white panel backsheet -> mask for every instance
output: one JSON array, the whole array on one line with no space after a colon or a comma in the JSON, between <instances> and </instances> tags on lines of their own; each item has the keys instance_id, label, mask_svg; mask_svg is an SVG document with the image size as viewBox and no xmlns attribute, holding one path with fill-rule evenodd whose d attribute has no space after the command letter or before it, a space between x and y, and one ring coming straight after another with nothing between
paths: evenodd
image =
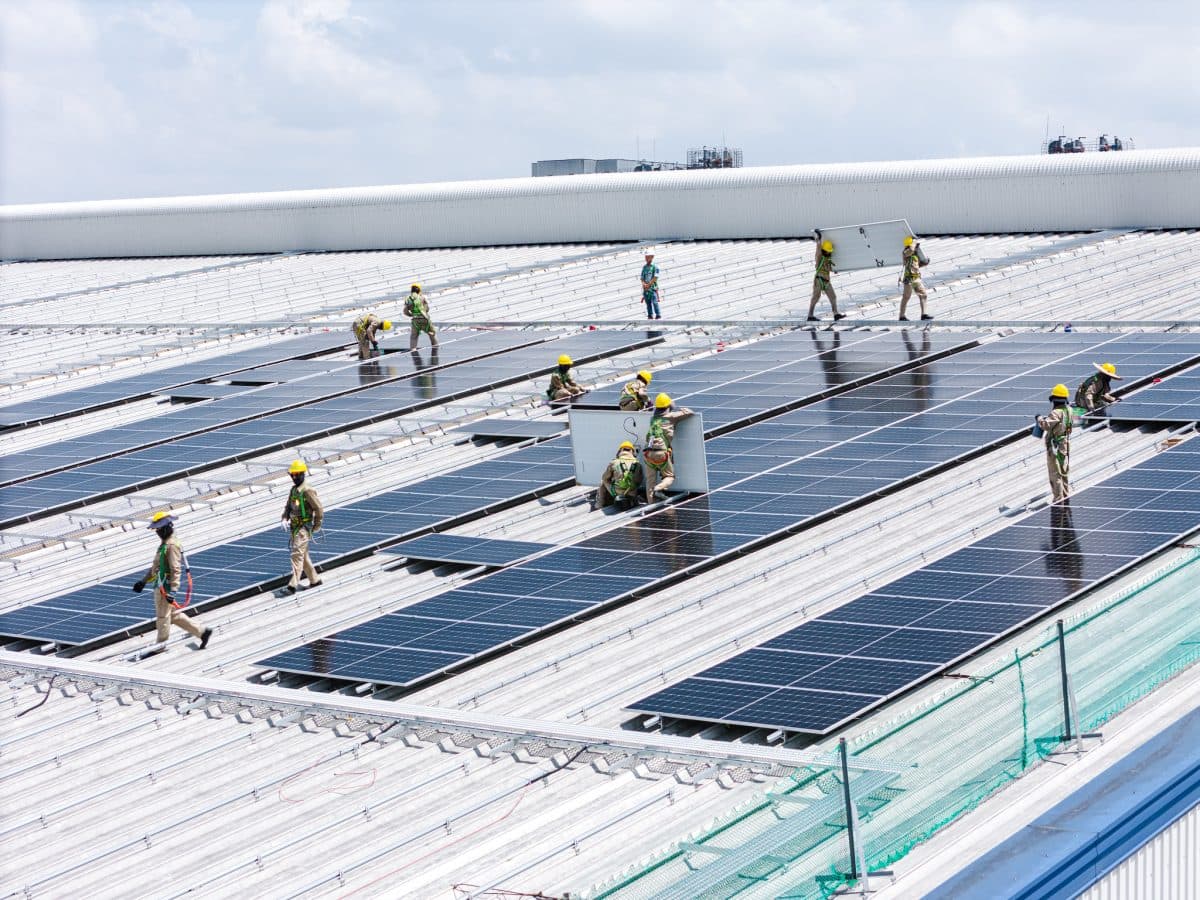
<instances>
[{"instance_id":1,"label":"white panel backsheet","mask_svg":"<svg viewBox=\"0 0 1200 900\"><path fill-rule=\"evenodd\" d=\"M572 408L568 413L576 478L579 485L598 486L606 468L616 455L620 443L626 440L634 442L639 459L644 447L652 413ZM675 470L674 490L700 493L709 491L703 434L704 428L701 413L695 413L677 422L672 446Z\"/></svg>"},{"instance_id":2,"label":"white panel backsheet","mask_svg":"<svg viewBox=\"0 0 1200 900\"><path fill-rule=\"evenodd\" d=\"M841 272L902 265L903 239L913 234L906 219L815 229L819 240L829 240L834 244L833 263L836 271Z\"/></svg>"}]
</instances>

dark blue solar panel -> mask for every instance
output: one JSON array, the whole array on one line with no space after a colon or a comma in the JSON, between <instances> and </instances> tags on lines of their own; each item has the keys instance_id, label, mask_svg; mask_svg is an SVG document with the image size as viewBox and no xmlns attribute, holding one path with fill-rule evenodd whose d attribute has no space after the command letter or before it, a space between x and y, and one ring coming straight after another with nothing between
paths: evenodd
<instances>
[{"instance_id":1,"label":"dark blue solar panel","mask_svg":"<svg viewBox=\"0 0 1200 900\"><path fill-rule=\"evenodd\" d=\"M1174 539L1200 529L1200 505L1179 504L1192 511L1181 512L1165 501L1181 494L1200 497L1200 492L1187 491L1195 476L1173 463L1175 450L1168 450L1121 475L1158 473L1154 491L1112 486L1118 479L1081 492L941 560L637 702L630 709L660 715L823 734L917 684L1155 552ZM744 683L788 686L762 698L745 695ZM770 652L791 651L795 658L775 658ZM1173 508L1154 512L1147 507L1156 503Z\"/></svg>"},{"instance_id":2,"label":"dark blue solar panel","mask_svg":"<svg viewBox=\"0 0 1200 900\"><path fill-rule=\"evenodd\" d=\"M473 565L500 566L507 565L550 548L552 545L528 542L467 537L442 534L432 534L405 541L390 548L388 554L412 559Z\"/></svg>"}]
</instances>

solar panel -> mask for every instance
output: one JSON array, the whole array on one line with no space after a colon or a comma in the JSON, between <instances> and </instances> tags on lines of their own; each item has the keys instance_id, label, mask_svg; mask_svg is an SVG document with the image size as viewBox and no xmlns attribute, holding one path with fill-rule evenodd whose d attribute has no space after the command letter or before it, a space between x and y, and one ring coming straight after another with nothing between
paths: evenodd
<instances>
[{"instance_id":1,"label":"solar panel","mask_svg":"<svg viewBox=\"0 0 1200 900\"><path fill-rule=\"evenodd\" d=\"M238 395L143 422L5 458L3 476L11 482L19 470L10 470L10 461L19 456L17 466L27 466L31 459L65 459L81 451L95 456L97 447L116 447L131 440L147 441L151 435L171 434L168 421L187 415L185 429L194 432L207 420L212 430L131 451L94 463L0 487L0 528L14 525L265 453L527 378L545 370L547 354L562 349L584 362L662 340L648 335L640 340L626 332L594 332L558 339L550 351L540 345L529 346L531 337L486 332L453 342L440 355L448 370L424 371L419 356L415 375L410 361L380 376L383 382L352 393L265 415L259 394L292 387L286 385ZM223 424L232 415L253 414L260 416L231 426ZM374 360L360 364L358 378L380 362ZM467 361L449 364L462 355Z\"/></svg>"},{"instance_id":2,"label":"solar panel","mask_svg":"<svg viewBox=\"0 0 1200 900\"><path fill-rule=\"evenodd\" d=\"M766 473L761 473L762 462L749 466L750 474L738 472L732 483L700 497L482 579L471 588L480 593L525 590L527 596L548 595L591 603L593 611L657 588L732 555L746 552L859 501L834 494L820 494L823 481L843 477L871 479L871 483L892 488L959 459L965 450L948 442L933 458L897 465L865 455L845 455L857 439L890 427L877 418L864 422L861 416L848 416L837 446L797 459L788 458ZM983 345L918 368L922 374L904 373L877 382L869 389L879 398L889 390L912 397L915 385L932 394L939 372L992 372L999 359L1011 357L1061 369L1073 365L1080 371L1097 345L1134 375L1150 377L1145 364L1128 359L1116 337L1018 336L1010 347L1003 342ZM981 598L959 609L948 603L924 610L914 621L925 619L983 633L1011 625L1041 609ZM758 441L761 427L778 437L780 425L796 424L796 435L840 414L853 392L770 418L769 425L748 425L731 434L731 438ZM1030 415L1045 408L1045 374L1034 381L1023 373L978 390L976 395L1028 403ZM566 590L564 583L542 585L534 577L554 571L579 573L574 582L593 582L597 573L614 573L645 580L639 584L617 582L606 590L593 583L586 594ZM890 421L937 430L955 419L956 399L919 412L898 411ZM967 571L941 573L947 599L980 591L994 582L1000 573L980 574ZM1029 420L1023 411L1020 417L979 420L977 430L982 439L993 444L1025 431ZM1200 355L1200 337L1163 337L1169 363ZM989 558L991 568L1024 570L1040 557L995 549ZM780 472L811 479L788 494L777 493ZM710 471L719 474L745 457L734 455L710 457ZM759 478L772 478L772 488L761 492L749 490ZM531 624L523 639L530 639L553 624ZM436 597L406 608L418 616ZM271 657L258 665L280 669L278 660ZM727 440L716 437L708 445L718 451ZM444 670L429 669L422 678L435 677ZM407 688L423 678L396 683Z\"/></svg>"},{"instance_id":3,"label":"solar panel","mask_svg":"<svg viewBox=\"0 0 1200 900\"><path fill-rule=\"evenodd\" d=\"M1200 528L1200 503L1188 503L1189 512L1151 512L1147 509L1179 495L1200 496L1187 488L1195 481L1188 458L1200 459L1196 454L1169 450L1143 464L946 557L631 705L629 709L657 715L825 734L938 673ZM1122 479L1148 471L1158 472L1154 490L1135 490L1114 485ZM764 697L746 693L746 682L778 688ZM1137 534L1128 517L1142 516L1138 524L1157 528L1155 535ZM1087 528L1079 526L1079 510L1091 510Z\"/></svg>"},{"instance_id":4,"label":"solar panel","mask_svg":"<svg viewBox=\"0 0 1200 900\"><path fill-rule=\"evenodd\" d=\"M386 555L427 561L489 566L505 566L550 548L552 545L539 543L458 536L442 534L430 534L396 544L387 551Z\"/></svg>"},{"instance_id":5,"label":"solar panel","mask_svg":"<svg viewBox=\"0 0 1200 900\"><path fill-rule=\"evenodd\" d=\"M436 528L444 529L468 519L570 485L573 476L567 442L559 438L455 471L455 475L432 478L327 511L324 526L309 551L321 569L370 554L385 545ZM195 581L193 609L210 608L283 583L289 567L285 542L274 528L188 555ZM529 572L514 583L503 582L504 573L489 581L489 589L514 600L527 595L539 598L538 609L552 615L559 607L540 603L542 599L591 604L612 596L624 596L648 583L649 577L604 576L575 577L553 572ZM782 358L795 360L796 335L773 338L673 368L671 373L700 380L715 371L732 371L742 379L753 365L777 369ZM27 609L51 608L53 621L75 616L79 608L130 598L128 588L140 571L48 600ZM142 618L115 628L107 619L97 619L94 628L75 628L60 642L74 644L99 644L147 629L150 620ZM794 394L783 401L765 395L752 398L751 415L794 406L805 398ZM21 628L18 637L45 640L50 627L32 631L27 620L11 620L0 614L0 635L5 627ZM883 349L881 365L895 361L886 347L896 336L870 334L857 337L855 342L877 342ZM958 335L949 346L965 346L975 339ZM695 401L700 409L715 394L709 393ZM673 513L661 520L672 527L677 520ZM216 435L201 435L192 440L214 440ZM677 392L676 397L693 402L689 396ZM803 337L800 348L810 346Z\"/></svg>"},{"instance_id":6,"label":"solar panel","mask_svg":"<svg viewBox=\"0 0 1200 900\"><path fill-rule=\"evenodd\" d=\"M23 427L133 401L196 382L227 377L239 372L277 362L301 358L344 348L352 343L346 333L321 332L275 341L266 346L245 349L156 371L114 380L83 388L56 393L36 400L0 406L0 427Z\"/></svg>"},{"instance_id":7,"label":"solar panel","mask_svg":"<svg viewBox=\"0 0 1200 900\"><path fill-rule=\"evenodd\" d=\"M1101 415L1115 421L1131 423L1151 423L1176 425L1200 421L1200 369L1195 368L1179 373L1139 392L1117 404L1111 405L1101 411Z\"/></svg>"},{"instance_id":8,"label":"solar panel","mask_svg":"<svg viewBox=\"0 0 1200 900\"><path fill-rule=\"evenodd\" d=\"M567 422L558 421L503 419L487 419L456 427L453 431L484 438L513 438L518 439L555 437L567 429Z\"/></svg>"}]
</instances>

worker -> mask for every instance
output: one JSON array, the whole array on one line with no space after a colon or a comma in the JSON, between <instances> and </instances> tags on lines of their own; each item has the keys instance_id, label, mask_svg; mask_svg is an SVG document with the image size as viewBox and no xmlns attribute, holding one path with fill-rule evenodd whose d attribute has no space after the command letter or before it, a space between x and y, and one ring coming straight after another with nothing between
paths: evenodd
<instances>
[{"instance_id":1,"label":"worker","mask_svg":"<svg viewBox=\"0 0 1200 900\"><path fill-rule=\"evenodd\" d=\"M550 401L567 400L585 393L585 389L575 381L572 369L573 362L570 356L562 353L558 358L558 367L552 372L549 387L545 393Z\"/></svg>"},{"instance_id":2,"label":"worker","mask_svg":"<svg viewBox=\"0 0 1200 900\"><path fill-rule=\"evenodd\" d=\"M438 344L436 329L431 322L428 302L422 293L422 289L420 283L412 283L410 294L404 304L404 314L411 318L411 327L409 343L409 350L415 352L420 334L424 333L429 336L431 347L436 348Z\"/></svg>"},{"instance_id":3,"label":"worker","mask_svg":"<svg viewBox=\"0 0 1200 900\"><path fill-rule=\"evenodd\" d=\"M282 516L284 527L290 531L290 545L292 574L287 586L289 593L296 593L301 575L308 579L310 589L323 583L318 577L309 555L309 547L313 534L320 529L323 519L323 508L315 490L306 480L308 468L302 460L298 459L292 462L288 470L293 483Z\"/></svg>"},{"instance_id":4,"label":"worker","mask_svg":"<svg viewBox=\"0 0 1200 900\"><path fill-rule=\"evenodd\" d=\"M166 512L159 511L154 514L148 527L156 532L161 542L145 577L133 585L133 592L140 594L148 583L155 585L156 641L161 644L167 642L172 623L200 640L200 649L206 649L213 632L211 627L202 629L186 615L176 601L180 590L182 578L188 568L181 544L174 534L175 519Z\"/></svg>"},{"instance_id":5,"label":"worker","mask_svg":"<svg viewBox=\"0 0 1200 900\"><path fill-rule=\"evenodd\" d=\"M391 321L379 318L372 313L367 313L355 320L353 324L353 330L358 343L359 359L367 359L371 357L373 351L379 351L376 336L379 330L389 331L392 327Z\"/></svg>"},{"instance_id":6,"label":"worker","mask_svg":"<svg viewBox=\"0 0 1200 900\"><path fill-rule=\"evenodd\" d=\"M1076 391L1074 399L1074 405L1093 413L1102 406L1115 402L1119 399L1111 393L1111 380L1123 380L1117 373L1116 367L1111 363L1100 364L1093 364L1097 370L1080 384Z\"/></svg>"},{"instance_id":7,"label":"worker","mask_svg":"<svg viewBox=\"0 0 1200 900\"><path fill-rule=\"evenodd\" d=\"M834 320L840 320L845 318L845 314L839 314L837 307L837 297L831 283L831 279L833 268L833 255L834 245L830 240L824 240L817 245L815 259L815 270L812 295L808 312L807 321L812 323L820 320L815 314L817 302L823 292L829 299Z\"/></svg>"},{"instance_id":8,"label":"worker","mask_svg":"<svg viewBox=\"0 0 1200 900\"><path fill-rule=\"evenodd\" d=\"M619 445L618 454L607 466L601 480L597 494L596 508L605 508L614 504L621 510L631 509L637 502L638 494L643 478L642 468L635 456L635 448L633 442L625 441Z\"/></svg>"},{"instance_id":9,"label":"worker","mask_svg":"<svg viewBox=\"0 0 1200 900\"><path fill-rule=\"evenodd\" d=\"M1049 398L1052 405L1051 411L1045 415L1038 416L1036 420L1038 425L1042 430L1046 456L1047 468L1054 501L1063 500L1069 496L1068 478L1069 474L1070 438L1072 427L1072 415L1068 405L1069 393L1065 384L1057 384L1053 388Z\"/></svg>"},{"instance_id":10,"label":"worker","mask_svg":"<svg viewBox=\"0 0 1200 900\"><path fill-rule=\"evenodd\" d=\"M674 483L673 452L662 437L652 437L643 453L645 493L648 503L664 497Z\"/></svg>"},{"instance_id":11,"label":"worker","mask_svg":"<svg viewBox=\"0 0 1200 900\"><path fill-rule=\"evenodd\" d=\"M903 288L899 311L899 321L908 321L906 315L907 305L913 293L918 296L922 320L932 320L933 316L927 313L927 293L922 282L920 271L927 263L923 261L919 252L919 244L914 244L914 238L910 235L904 238L904 248L902 252L903 266L901 279Z\"/></svg>"},{"instance_id":12,"label":"worker","mask_svg":"<svg viewBox=\"0 0 1200 900\"><path fill-rule=\"evenodd\" d=\"M639 411L649 409L653 406L646 389L652 379L652 375L649 371L641 370L636 373L636 378L625 384L622 390L619 401L619 408L623 411Z\"/></svg>"},{"instance_id":13,"label":"worker","mask_svg":"<svg viewBox=\"0 0 1200 900\"><path fill-rule=\"evenodd\" d=\"M685 407L676 408L668 395L660 392L655 399L654 408L647 435L647 446L656 437L662 439L667 450L672 447L676 423L681 419L693 414L691 410Z\"/></svg>"},{"instance_id":14,"label":"worker","mask_svg":"<svg viewBox=\"0 0 1200 900\"><path fill-rule=\"evenodd\" d=\"M662 318L659 303L659 289L658 280L660 272L659 267L653 263L654 253L646 253L645 258L645 263L641 270L640 277L643 300L646 306L648 320Z\"/></svg>"}]
</instances>

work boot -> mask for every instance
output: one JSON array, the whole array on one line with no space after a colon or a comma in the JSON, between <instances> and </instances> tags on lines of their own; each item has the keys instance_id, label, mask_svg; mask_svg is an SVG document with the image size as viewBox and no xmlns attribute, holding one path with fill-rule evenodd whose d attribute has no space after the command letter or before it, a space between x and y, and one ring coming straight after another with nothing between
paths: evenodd
<instances>
[{"instance_id":1,"label":"work boot","mask_svg":"<svg viewBox=\"0 0 1200 900\"><path fill-rule=\"evenodd\" d=\"M819 317L813 315L809 315L806 320L808 322L818 322L820 321Z\"/></svg>"},{"instance_id":2,"label":"work boot","mask_svg":"<svg viewBox=\"0 0 1200 900\"><path fill-rule=\"evenodd\" d=\"M843 314L839 313L834 315L834 317L833 317L835 321L845 319L847 314Z\"/></svg>"},{"instance_id":3,"label":"work boot","mask_svg":"<svg viewBox=\"0 0 1200 900\"><path fill-rule=\"evenodd\" d=\"M922 314L921 319L925 321L931 321L935 318L929 314Z\"/></svg>"},{"instance_id":4,"label":"work boot","mask_svg":"<svg viewBox=\"0 0 1200 900\"><path fill-rule=\"evenodd\" d=\"M902 322L906 322L911 321L905 316L899 316L898 321Z\"/></svg>"},{"instance_id":5,"label":"work boot","mask_svg":"<svg viewBox=\"0 0 1200 900\"><path fill-rule=\"evenodd\" d=\"M207 627L203 632L200 639L200 650L205 650L213 633L213 627Z\"/></svg>"}]
</instances>

